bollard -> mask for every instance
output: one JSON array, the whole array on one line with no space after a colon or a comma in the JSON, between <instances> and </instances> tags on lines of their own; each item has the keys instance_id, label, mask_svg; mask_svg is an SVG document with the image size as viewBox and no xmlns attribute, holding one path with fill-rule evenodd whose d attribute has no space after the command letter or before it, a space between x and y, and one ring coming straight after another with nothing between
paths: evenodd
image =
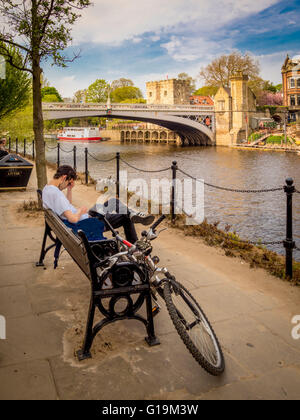
<instances>
[{"instance_id":1,"label":"bollard","mask_svg":"<svg viewBox=\"0 0 300 420\"><path fill-rule=\"evenodd\" d=\"M32 158L34 161L35 157L35 142L33 139L32 144Z\"/></svg>"},{"instance_id":2,"label":"bollard","mask_svg":"<svg viewBox=\"0 0 300 420\"><path fill-rule=\"evenodd\" d=\"M295 192L295 188L293 184L293 178L286 178L286 186L284 186L284 190L287 196L287 201L286 224L286 239L284 242L284 246L286 250L286 277L292 279L293 277L293 250L295 247L295 243L293 240L293 207L292 209L293 201L293 193Z\"/></svg>"},{"instance_id":3,"label":"bollard","mask_svg":"<svg viewBox=\"0 0 300 420\"><path fill-rule=\"evenodd\" d=\"M16 138L15 147L15 151L17 155L18 153L18 138Z\"/></svg>"},{"instance_id":4,"label":"bollard","mask_svg":"<svg viewBox=\"0 0 300 420\"><path fill-rule=\"evenodd\" d=\"M175 210L176 202L175 196L176 198L176 185L177 167L177 162L173 160L171 168L172 170L172 182L171 201L171 215L172 223L174 224L176 219Z\"/></svg>"},{"instance_id":5,"label":"bollard","mask_svg":"<svg viewBox=\"0 0 300 420\"><path fill-rule=\"evenodd\" d=\"M26 155L26 138L24 138L24 158Z\"/></svg>"},{"instance_id":6,"label":"bollard","mask_svg":"<svg viewBox=\"0 0 300 420\"><path fill-rule=\"evenodd\" d=\"M120 199L120 154L118 151L116 154L116 198Z\"/></svg>"},{"instance_id":7,"label":"bollard","mask_svg":"<svg viewBox=\"0 0 300 420\"><path fill-rule=\"evenodd\" d=\"M88 184L88 148L85 148L85 183Z\"/></svg>"},{"instance_id":8,"label":"bollard","mask_svg":"<svg viewBox=\"0 0 300 420\"><path fill-rule=\"evenodd\" d=\"M57 167L61 166L60 165L60 143L58 143L57 146Z\"/></svg>"},{"instance_id":9,"label":"bollard","mask_svg":"<svg viewBox=\"0 0 300 420\"><path fill-rule=\"evenodd\" d=\"M77 149L75 145L73 148L73 168L75 171L75 173L77 168L76 155L76 151Z\"/></svg>"}]
</instances>

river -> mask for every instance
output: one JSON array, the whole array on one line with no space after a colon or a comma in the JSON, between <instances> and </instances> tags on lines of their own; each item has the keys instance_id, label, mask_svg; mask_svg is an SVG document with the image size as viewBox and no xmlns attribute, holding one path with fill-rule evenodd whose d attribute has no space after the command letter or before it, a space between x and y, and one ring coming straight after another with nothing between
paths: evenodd
<instances>
[{"instance_id":1,"label":"river","mask_svg":"<svg viewBox=\"0 0 300 420\"><path fill-rule=\"evenodd\" d=\"M114 156L116 152L120 152L122 158L132 165L145 170L153 170L165 168L171 166L173 160L177 161L178 167L184 171L208 183L224 187L236 189L263 189L283 186L287 177L293 177L296 188L300 191L300 156L294 153L252 150L242 150L219 147L189 147L183 148L171 145L147 144L121 144L108 141L103 143L91 144L76 144L77 150L77 170L84 172L84 148L88 147L89 155L89 174L96 179L105 178L110 175L115 177L116 169L116 161L105 163L98 162L96 159L106 160ZM220 221L219 227L223 228L227 225L231 226L231 231L235 231L241 238L250 240L273 241L284 239L285 233L286 196L284 192L252 193L243 193L231 192L205 187L205 216L209 222ZM136 177L148 180L152 177L159 178L171 176L171 171L152 174L138 172L121 162L121 170L127 170L129 180ZM297 245L300 249L300 194L294 193L294 237ZM65 152L72 150L74 143L61 143L62 150L60 160L61 164L73 164L73 154ZM47 159L52 162L56 162L56 150L50 150L49 147L54 147L57 142L47 142ZM267 247L282 254L284 250L282 245L272 245ZM295 251L295 258L300 261L300 251Z\"/></svg>"}]
</instances>

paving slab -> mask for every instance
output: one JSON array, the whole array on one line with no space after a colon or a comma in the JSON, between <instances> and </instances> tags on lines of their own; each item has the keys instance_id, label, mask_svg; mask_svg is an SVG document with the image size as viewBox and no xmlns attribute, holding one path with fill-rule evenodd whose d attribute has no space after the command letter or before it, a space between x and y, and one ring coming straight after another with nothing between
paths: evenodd
<instances>
[{"instance_id":1,"label":"paving slab","mask_svg":"<svg viewBox=\"0 0 300 420\"><path fill-rule=\"evenodd\" d=\"M57 400L57 395L49 362L44 360L36 360L6 367L0 367L0 374L1 378L0 387L0 396L1 400Z\"/></svg>"},{"instance_id":2,"label":"paving slab","mask_svg":"<svg viewBox=\"0 0 300 420\"><path fill-rule=\"evenodd\" d=\"M225 257L222 250L208 247L198 239L187 237L181 232L171 230L163 233L158 241L154 243L154 251L180 282L190 289L203 308L217 334L225 355L226 369L222 376L215 378L205 372L193 358L177 334L163 302L161 312L154 320L156 333L161 342L159 346L149 348L144 340L146 333L144 325L136 321L125 321L106 326L95 339L91 350L93 358L79 363L74 354L82 345L90 297L90 283L65 251L60 257L58 270L53 270L53 250L45 257L45 267L34 267L39 257L43 233L43 222L41 218L15 218L12 209L25 200L36 198L35 181L31 176L29 189L25 192L1 194L0 219L3 227L0 242L0 314L5 315L7 323L7 340L0 340L0 399L130 399L188 400L206 399L300 399L300 341L291 338L291 318L300 311L300 291L259 269L251 269L242 260ZM74 193L75 205L84 203L86 198L92 203L96 201L97 193L90 187L79 185ZM98 312L95 321L103 318ZM144 305L140 312L145 315Z\"/></svg>"},{"instance_id":3,"label":"paving slab","mask_svg":"<svg viewBox=\"0 0 300 420\"><path fill-rule=\"evenodd\" d=\"M203 394L199 399L206 400L294 400L299 401L300 397L300 384L299 365L284 368L280 368L258 378L245 380L222 387Z\"/></svg>"},{"instance_id":4,"label":"paving slab","mask_svg":"<svg viewBox=\"0 0 300 420\"><path fill-rule=\"evenodd\" d=\"M273 370L278 367L281 367L299 363L300 357L300 352L287 344L279 337L273 334L262 324L249 317L240 315L241 317L214 324L214 328L223 346L229 354L250 372L258 376Z\"/></svg>"}]
</instances>

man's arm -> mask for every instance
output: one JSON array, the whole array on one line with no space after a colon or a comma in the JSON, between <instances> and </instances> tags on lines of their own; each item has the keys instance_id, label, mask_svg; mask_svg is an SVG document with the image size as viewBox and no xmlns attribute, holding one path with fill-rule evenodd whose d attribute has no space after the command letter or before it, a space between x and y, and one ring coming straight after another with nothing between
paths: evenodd
<instances>
[{"instance_id":1,"label":"man's arm","mask_svg":"<svg viewBox=\"0 0 300 420\"><path fill-rule=\"evenodd\" d=\"M77 223L80 219L82 215L87 213L87 209L86 207L82 207L78 209L77 213L72 213L72 211L70 210L65 211L63 214L66 219L71 223Z\"/></svg>"}]
</instances>

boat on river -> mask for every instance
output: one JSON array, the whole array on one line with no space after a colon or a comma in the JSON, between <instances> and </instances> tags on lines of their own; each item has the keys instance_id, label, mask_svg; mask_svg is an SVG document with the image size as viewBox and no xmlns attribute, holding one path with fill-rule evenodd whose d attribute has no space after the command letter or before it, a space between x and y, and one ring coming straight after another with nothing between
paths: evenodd
<instances>
[{"instance_id":1,"label":"boat on river","mask_svg":"<svg viewBox=\"0 0 300 420\"><path fill-rule=\"evenodd\" d=\"M58 137L57 135L59 141L74 142L86 142L91 143L100 142L106 140L101 135L100 131L98 127L65 127L60 133L59 131Z\"/></svg>"}]
</instances>

